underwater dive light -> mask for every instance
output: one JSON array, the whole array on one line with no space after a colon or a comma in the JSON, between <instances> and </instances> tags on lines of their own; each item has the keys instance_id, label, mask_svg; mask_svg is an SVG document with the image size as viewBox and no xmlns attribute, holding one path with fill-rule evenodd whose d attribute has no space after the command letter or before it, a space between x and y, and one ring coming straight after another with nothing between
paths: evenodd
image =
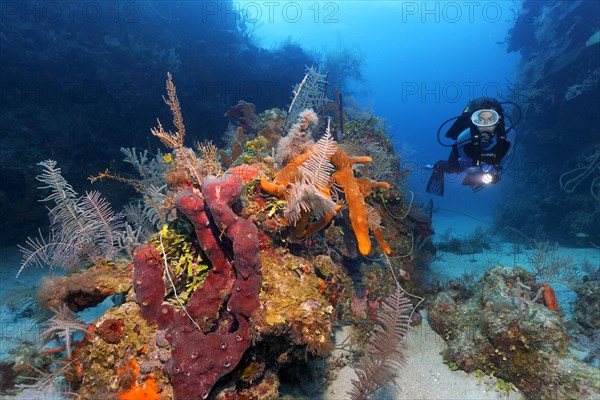
<instances>
[{"instance_id":1,"label":"underwater dive light","mask_svg":"<svg viewBox=\"0 0 600 400\"><path fill-rule=\"evenodd\" d=\"M491 165L486 164L484 163L481 167L481 179L483 184L497 183L500 179L500 177L497 173L496 169Z\"/></svg>"},{"instance_id":2,"label":"underwater dive light","mask_svg":"<svg viewBox=\"0 0 600 400\"><path fill-rule=\"evenodd\" d=\"M485 173L483 174L482 175L482 181L484 184L488 184L493 182L494 178L494 175L489 173Z\"/></svg>"}]
</instances>

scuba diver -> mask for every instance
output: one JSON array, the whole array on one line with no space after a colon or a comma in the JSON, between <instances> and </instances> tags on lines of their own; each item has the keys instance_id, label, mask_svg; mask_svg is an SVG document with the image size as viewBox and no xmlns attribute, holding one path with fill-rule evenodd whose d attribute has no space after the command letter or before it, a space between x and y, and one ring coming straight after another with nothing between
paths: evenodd
<instances>
[{"instance_id":1,"label":"scuba diver","mask_svg":"<svg viewBox=\"0 0 600 400\"><path fill-rule=\"evenodd\" d=\"M487 185L498 183L504 170L502 163L510 151L514 156L514 135L508 135L521 118L521 110L516 104L509 102L500 103L495 99L483 97L471 100L460 116L446 120L439 128L437 134L438 142L443 146L452 148L448 160L440 160L432 166L424 167L433 170L426 188L427 193L443 196L444 192L444 175L448 173L467 173L462 184L471 187L473 191L478 191ZM502 104L512 104L519 110L519 120L514 125L505 114ZM455 140L454 144L445 144L440 139L440 132L447 123L456 120L446 133L445 137ZM507 130L505 120L510 124Z\"/></svg>"}]
</instances>

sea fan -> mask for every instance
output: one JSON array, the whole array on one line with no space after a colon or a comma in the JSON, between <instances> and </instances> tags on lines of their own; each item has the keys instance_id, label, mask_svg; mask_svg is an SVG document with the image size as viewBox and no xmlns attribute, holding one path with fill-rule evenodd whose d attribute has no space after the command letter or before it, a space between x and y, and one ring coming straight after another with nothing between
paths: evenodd
<instances>
[{"instance_id":1,"label":"sea fan","mask_svg":"<svg viewBox=\"0 0 600 400\"><path fill-rule=\"evenodd\" d=\"M326 132L320 140L311 147L309 158L299 169L302 174L302 179L295 183L291 184L286 194L287 201L284 213L285 219L294 224L298 221L302 212L311 212L314 217L320 218L326 214L334 211L335 204L330 197L324 195L329 185L330 175L334 169L330 161L331 156L335 153L336 149L335 141L331 138L329 125Z\"/></svg>"},{"instance_id":2,"label":"sea fan","mask_svg":"<svg viewBox=\"0 0 600 400\"><path fill-rule=\"evenodd\" d=\"M51 193L41 201L51 201L55 206L49 209L50 225L50 235L46 239L42 234L37 238L28 238L25 246L19 246L23 255L21 266L17 276L27 267L31 265L57 267L69 270L80 266L83 261L94 262L101 258L111 259L116 255L120 230L123 230L122 213L115 214L108 203L102 198L98 192L90 192L80 198L70 184L62 177L60 168L56 168L56 161L48 160L37 164L43 167L43 173L35 178L46 185L40 189L50 189Z\"/></svg>"},{"instance_id":3,"label":"sea fan","mask_svg":"<svg viewBox=\"0 0 600 400\"><path fill-rule=\"evenodd\" d=\"M29 237L26 242L25 246L19 246L22 253L21 267L17 274L17 278L23 270L31 265L35 265L41 267L49 266L51 268L55 266L68 270L74 268L82 263L88 256L82 251L86 248L85 243L85 238L81 238L76 236L66 237L62 235L58 235L52 230L47 239L40 231L38 237L33 238Z\"/></svg>"},{"instance_id":4,"label":"sea fan","mask_svg":"<svg viewBox=\"0 0 600 400\"><path fill-rule=\"evenodd\" d=\"M284 216L286 220L295 225L303 212L309 212L316 218L321 218L326 214L334 211L335 204L330 198L315 190L315 186L301 182L300 183L292 184L287 193L287 198L286 207L284 211Z\"/></svg>"},{"instance_id":5,"label":"sea fan","mask_svg":"<svg viewBox=\"0 0 600 400\"><path fill-rule=\"evenodd\" d=\"M365 204L365 208L367 211L368 215L367 219L369 227L371 230L376 229L381 229L381 217L380 215L375 208L368 204Z\"/></svg>"},{"instance_id":6,"label":"sea fan","mask_svg":"<svg viewBox=\"0 0 600 400\"><path fill-rule=\"evenodd\" d=\"M22 382L14 386L21 391L14 394L13 400L35 400L58 399L66 400L71 399L76 400L81 399L79 395L71 391L64 377L65 373L70 364L65 362L63 365L48 372L41 370L32 365L27 369L29 373L33 373L37 376L18 376Z\"/></svg>"},{"instance_id":7,"label":"sea fan","mask_svg":"<svg viewBox=\"0 0 600 400\"><path fill-rule=\"evenodd\" d=\"M76 320L70 312L66 305L63 304L59 309L52 309L55 315L50 319L46 325L46 329L39 335L47 341L48 341L55 337L57 337L64 342L64 347L67 353L67 358L70 358L71 352L71 345L73 336L77 331L87 335L87 325L82 321Z\"/></svg>"},{"instance_id":8,"label":"sea fan","mask_svg":"<svg viewBox=\"0 0 600 400\"><path fill-rule=\"evenodd\" d=\"M535 274L537 281L543 283L560 283L574 290L582 284L582 279L585 274L577 268L571 256L563 254L559 251L558 244L551 245L550 242L542 242L534 241L535 250L526 256L530 264L530 268Z\"/></svg>"},{"instance_id":9,"label":"sea fan","mask_svg":"<svg viewBox=\"0 0 600 400\"><path fill-rule=\"evenodd\" d=\"M330 133L330 128L329 123L325 134L316 144L312 146L310 151L311 153L307 161L302 165L299 168L302 174L302 181L313 186L318 190L325 190L329 185L330 175L334 170L334 168L330 161L330 159L336 151L336 145Z\"/></svg>"},{"instance_id":10,"label":"sea fan","mask_svg":"<svg viewBox=\"0 0 600 400\"><path fill-rule=\"evenodd\" d=\"M43 168L42 173L35 178L46 185L37 188L40 189L50 189L50 194L40 201L54 203L54 207L49 209L49 214L51 221L51 228L61 229L62 228L68 229L69 228L74 229L74 226L82 227L78 218L80 211L78 207L79 196L68 182L64 178L61 174L61 169L56 167L56 161L52 160L47 160L37 164Z\"/></svg>"},{"instance_id":11,"label":"sea fan","mask_svg":"<svg viewBox=\"0 0 600 400\"><path fill-rule=\"evenodd\" d=\"M377 390L393 380L395 372L404 365L405 361L403 350L406 335L409 328L409 316L412 306L398 285L395 292L382 303L378 310L378 318L370 340L364 349L364 354L356 366L356 372L359 380L352 380L353 389L348 393L352 400L366 400L369 396L374 394Z\"/></svg>"},{"instance_id":12,"label":"sea fan","mask_svg":"<svg viewBox=\"0 0 600 400\"><path fill-rule=\"evenodd\" d=\"M85 220L86 232L93 234L93 239L103 258L112 259L116 255L119 235L124 226L122 213L115 214L110 205L105 199L101 198L99 191L87 192L80 202L80 208L82 213L80 217Z\"/></svg>"},{"instance_id":13,"label":"sea fan","mask_svg":"<svg viewBox=\"0 0 600 400\"><path fill-rule=\"evenodd\" d=\"M294 87L294 97L288 111L288 116L284 127L289 128L291 124L297 121L299 115L302 110L309 109L319 110L329 101L326 97L325 88L326 84L325 75L320 74L317 69L312 67L307 69L306 74L302 82Z\"/></svg>"}]
</instances>

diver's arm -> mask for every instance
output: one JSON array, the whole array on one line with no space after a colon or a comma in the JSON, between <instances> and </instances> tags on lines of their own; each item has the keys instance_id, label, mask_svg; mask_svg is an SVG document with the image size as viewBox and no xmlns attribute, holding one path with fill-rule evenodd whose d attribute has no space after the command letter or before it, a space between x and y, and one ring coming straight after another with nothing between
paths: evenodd
<instances>
[{"instance_id":1,"label":"diver's arm","mask_svg":"<svg viewBox=\"0 0 600 400\"><path fill-rule=\"evenodd\" d=\"M457 144L458 156L458 160L460 167L464 170L472 166L473 164L473 159L466 154L465 150L465 146L471 142L471 134L469 129L466 129L459 135L456 142Z\"/></svg>"}]
</instances>

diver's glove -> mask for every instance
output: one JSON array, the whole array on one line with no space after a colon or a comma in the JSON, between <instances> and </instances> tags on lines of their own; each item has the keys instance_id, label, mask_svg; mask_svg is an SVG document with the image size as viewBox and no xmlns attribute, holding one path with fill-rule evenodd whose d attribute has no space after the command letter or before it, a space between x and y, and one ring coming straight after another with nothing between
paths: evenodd
<instances>
[{"instance_id":1,"label":"diver's glove","mask_svg":"<svg viewBox=\"0 0 600 400\"><path fill-rule=\"evenodd\" d=\"M459 157L458 161L460 166L462 170L466 170L471 167L473 166L473 159L469 157Z\"/></svg>"},{"instance_id":2,"label":"diver's glove","mask_svg":"<svg viewBox=\"0 0 600 400\"><path fill-rule=\"evenodd\" d=\"M484 184L493 184L497 183L500 179L500 175L498 175L498 172L496 168L492 165L490 165L486 163L482 163L481 166L482 180Z\"/></svg>"},{"instance_id":3,"label":"diver's glove","mask_svg":"<svg viewBox=\"0 0 600 400\"><path fill-rule=\"evenodd\" d=\"M464 168L465 172L472 174L480 173L484 173L497 174L497 171L494 166L491 165L484 162L482 163L477 165L473 165L466 168Z\"/></svg>"},{"instance_id":4,"label":"diver's glove","mask_svg":"<svg viewBox=\"0 0 600 400\"><path fill-rule=\"evenodd\" d=\"M481 171L484 173L496 173L496 170L493 165L488 164L484 162L482 162L481 165Z\"/></svg>"}]
</instances>

